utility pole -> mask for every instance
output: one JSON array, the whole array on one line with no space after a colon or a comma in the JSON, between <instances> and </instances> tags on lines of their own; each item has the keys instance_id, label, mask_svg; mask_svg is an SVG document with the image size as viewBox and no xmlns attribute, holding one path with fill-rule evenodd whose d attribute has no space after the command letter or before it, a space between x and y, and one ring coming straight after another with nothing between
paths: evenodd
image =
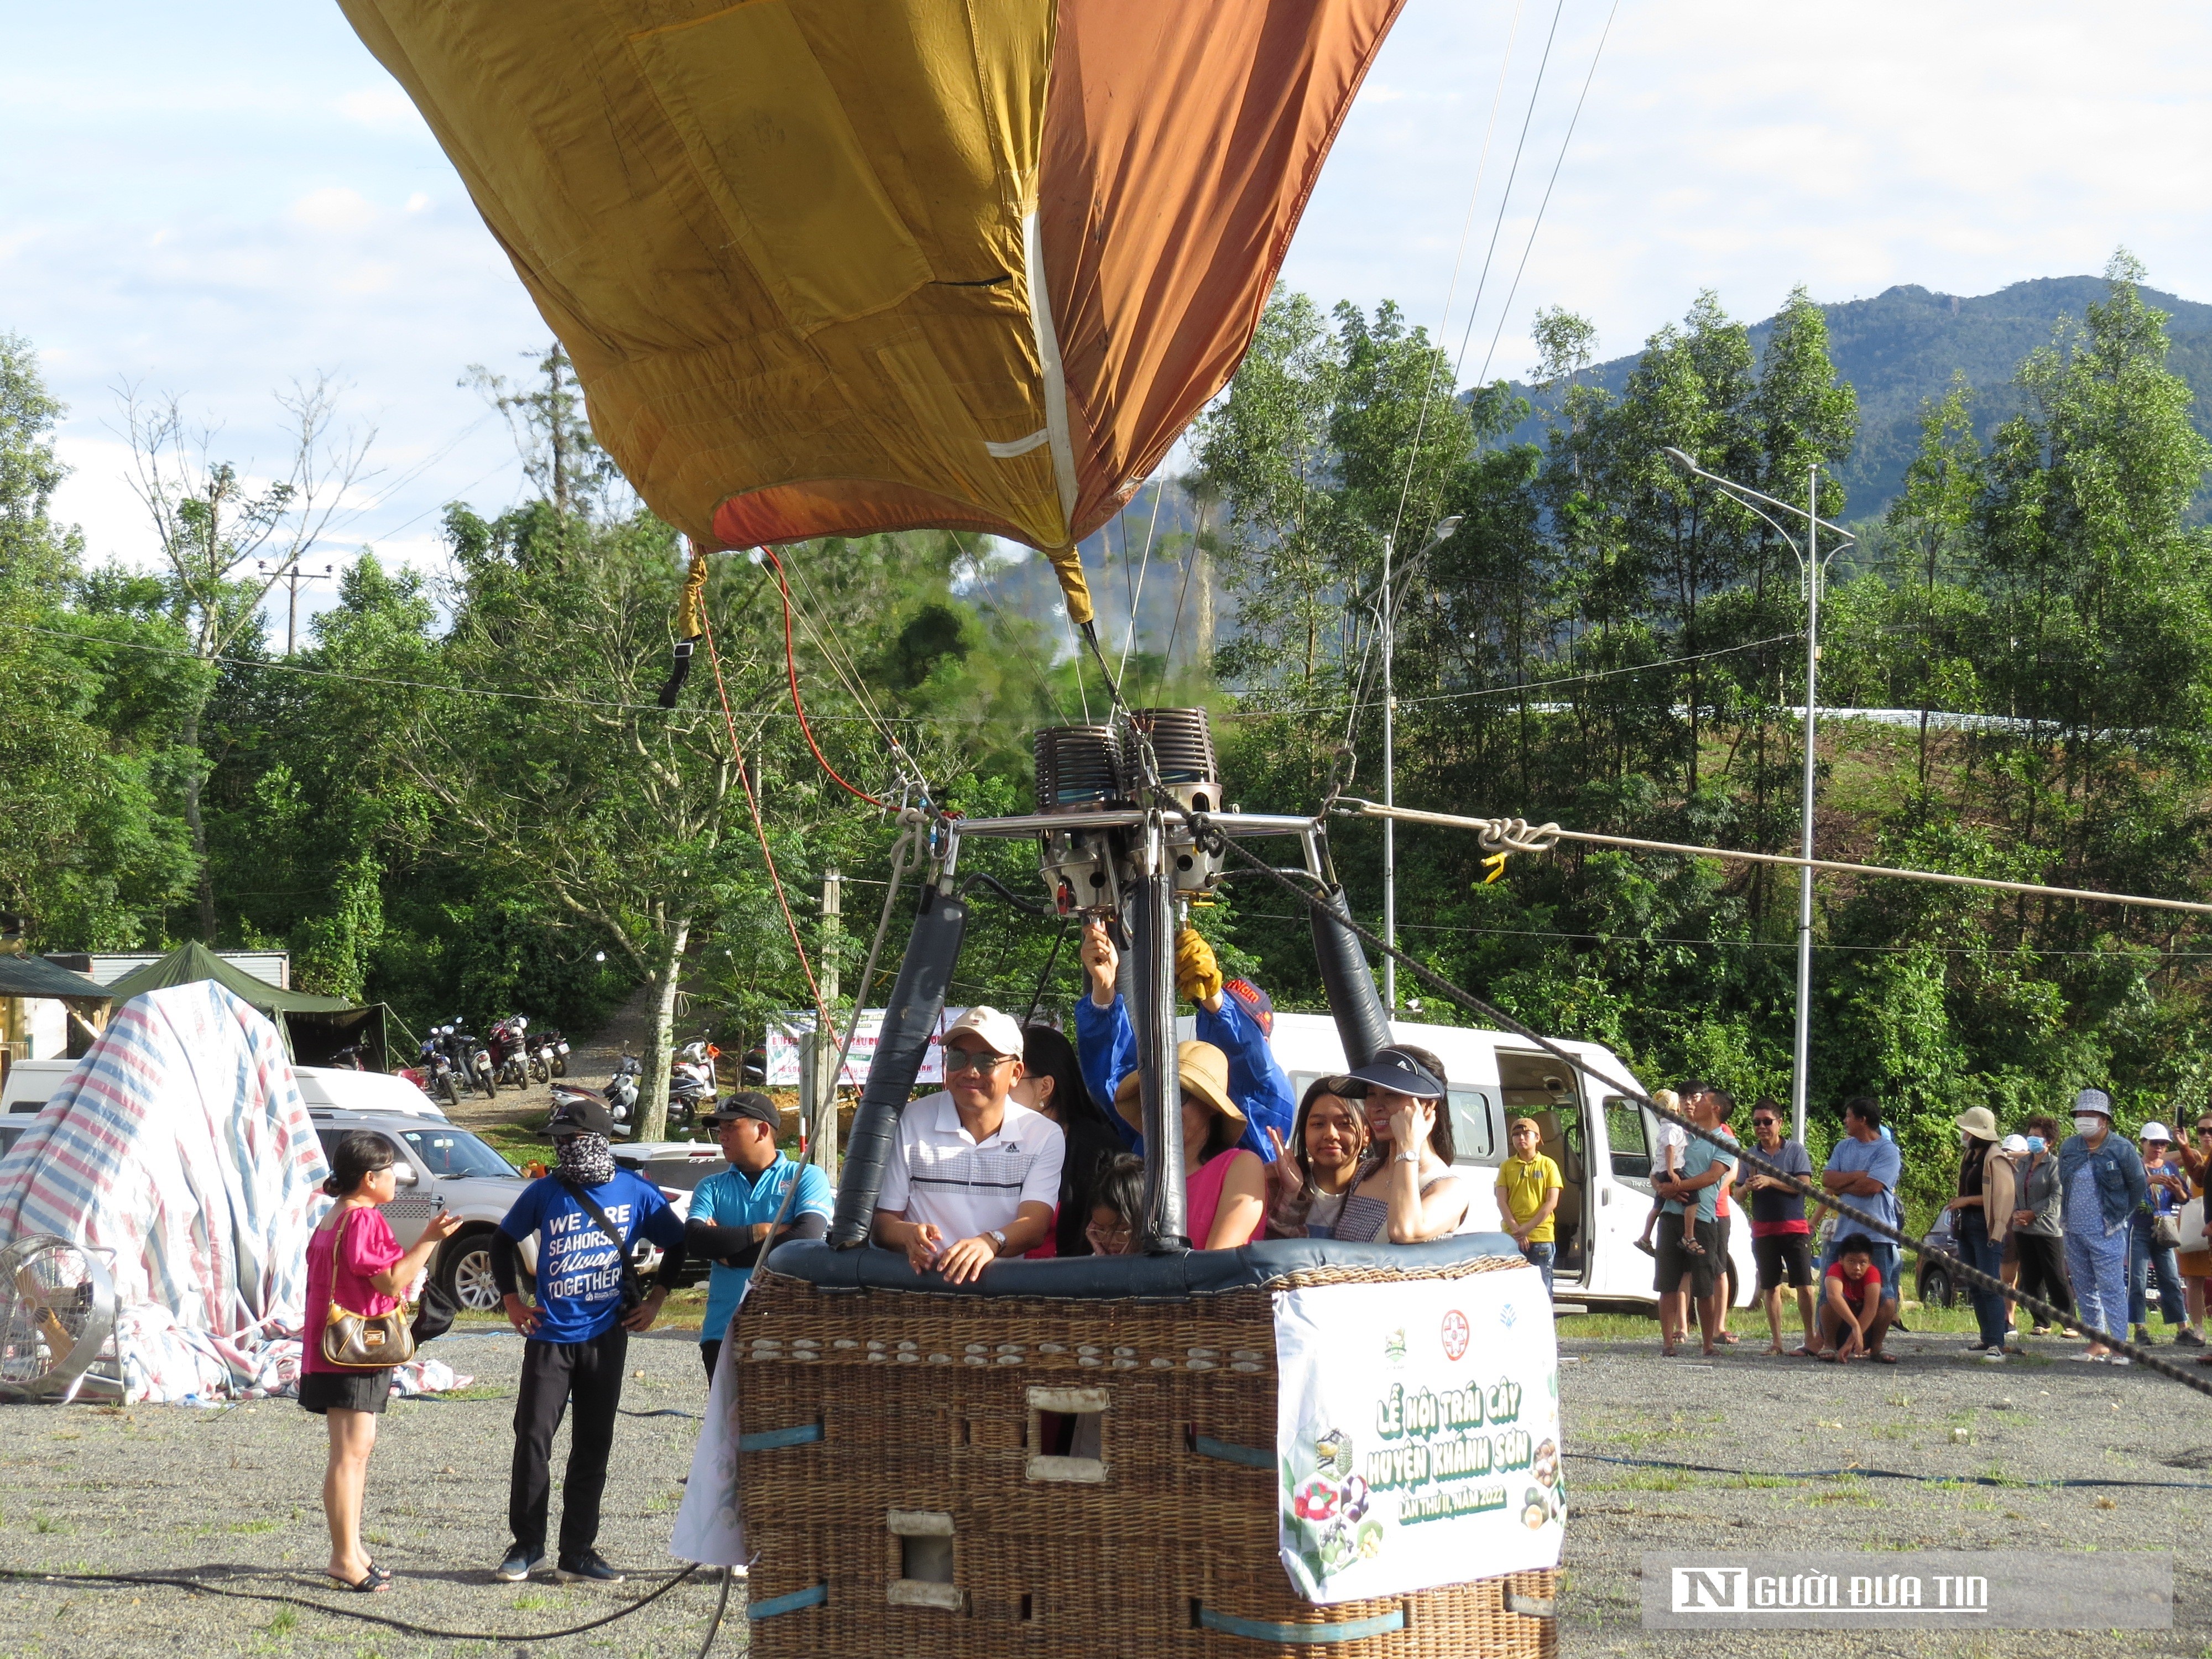
<instances>
[{"instance_id":1,"label":"utility pole","mask_svg":"<svg viewBox=\"0 0 2212 1659\"><path fill-rule=\"evenodd\" d=\"M840 1043L836 1019L839 996L838 949L842 931L842 876L834 866L824 871L821 902L821 936L817 956L820 969L821 1005L817 1015L813 1073L817 1097L811 1103L813 1120L809 1159L834 1182L838 1173L838 1098Z\"/></svg>"},{"instance_id":2,"label":"utility pole","mask_svg":"<svg viewBox=\"0 0 2212 1659\"><path fill-rule=\"evenodd\" d=\"M1822 571L1818 552L1817 483L1819 464L1815 461L1808 470L1805 571L1807 599L1807 652L1801 808L1801 855L1809 862L1814 853L1815 737L1819 649L1818 628ZM1796 1010L1793 1049L1792 1115L1794 1137L1802 1144L1807 1127L1809 1085L1809 1030L1812 994L1814 902L1814 873L1809 863L1800 867Z\"/></svg>"},{"instance_id":3,"label":"utility pole","mask_svg":"<svg viewBox=\"0 0 2212 1659\"><path fill-rule=\"evenodd\" d=\"M1382 800L1386 810L1395 806L1395 707L1394 673L1395 611L1391 586L1394 536L1386 533L1382 546L1381 605L1382 711ZM1395 819L1386 816L1383 823L1382 877L1384 890L1383 936L1387 947L1396 948ZM1383 1000L1387 1014L1394 1018L1397 1009L1395 958L1386 952L1383 962Z\"/></svg>"},{"instance_id":4,"label":"utility pole","mask_svg":"<svg viewBox=\"0 0 2212 1659\"><path fill-rule=\"evenodd\" d=\"M289 589L286 658L295 655L298 596L300 583L331 578L334 574L334 565L326 564L320 578L305 574L295 559L279 574L277 580L285 583ZM267 569L265 562L257 561L258 568Z\"/></svg>"}]
</instances>

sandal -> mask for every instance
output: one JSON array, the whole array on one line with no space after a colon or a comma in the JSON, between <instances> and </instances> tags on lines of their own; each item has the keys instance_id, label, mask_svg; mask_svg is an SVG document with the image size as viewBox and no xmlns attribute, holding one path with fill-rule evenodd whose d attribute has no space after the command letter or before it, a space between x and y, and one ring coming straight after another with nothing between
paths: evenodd
<instances>
[{"instance_id":1,"label":"sandal","mask_svg":"<svg viewBox=\"0 0 2212 1659\"><path fill-rule=\"evenodd\" d=\"M1702 1257L1707 1254L1705 1249L1700 1242L1691 1240L1683 1242L1681 1248L1686 1255Z\"/></svg>"},{"instance_id":2,"label":"sandal","mask_svg":"<svg viewBox=\"0 0 2212 1659\"><path fill-rule=\"evenodd\" d=\"M1880 1348L1870 1352L1868 1357L1878 1363L1895 1366L1899 1362L1898 1358Z\"/></svg>"},{"instance_id":3,"label":"sandal","mask_svg":"<svg viewBox=\"0 0 2212 1659\"><path fill-rule=\"evenodd\" d=\"M1634 1242L1634 1247L1644 1254L1656 1259L1656 1248L1648 1239L1640 1238Z\"/></svg>"},{"instance_id":4,"label":"sandal","mask_svg":"<svg viewBox=\"0 0 2212 1659\"><path fill-rule=\"evenodd\" d=\"M1794 1350L1790 1357L1803 1357L1818 1359L1823 1357L1820 1352L1806 1346L1801 1346Z\"/></svg>"},{"instance_id":5,"label":"sandal","mask_svg":"<svg viewBox=\"0 0 2212 1659\"><path fill-rule=\"evenodd\" d=\"M356 1593L368 1594L381 1593L392 1589L392 1575L389 1569L380 1568L372 1562L359 1581L348 1581L336 1574L326 1572L325 1576L344 1589Z\"/></svg>"}]
</instances>

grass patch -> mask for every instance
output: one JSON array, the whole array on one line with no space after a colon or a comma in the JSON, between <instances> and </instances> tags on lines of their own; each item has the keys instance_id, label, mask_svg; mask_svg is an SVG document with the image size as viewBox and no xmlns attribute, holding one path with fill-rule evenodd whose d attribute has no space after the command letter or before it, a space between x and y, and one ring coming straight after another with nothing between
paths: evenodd
<instances>
[{"instance_id":1,"label":"grass patch","mask_svg":"<svg viewBox=\"0 0 2212 1659\"><path fill-rule=\"evenodd\" d=\"M543 1609L555 1606L555 1598L548 1595L532 1591L526 1591L518 1595L509 1605L517 1611L532 1611Z\"/></svg>"},{"instance_id":2,"label":"grass patch","mask_svg":"<svg viewBox=\"0 0 2212 1659\"><path fill-rule=\"evenodd\" d=\"M271 1519L264 1519L237 1522L231 1525L228 1529L231 1534L246 1535L264 1534L276 1531L282 1523Z\"/></svg>"},{"instance_id":3,"label":"grass patch","mask_svg":"<svg viewBox=\"0 0 2212 1659\"><path fill-rule=\"evenodd\" d=\"M43 1534L71 1534L76 1529L72 1525L55 1519L41 1512L33 1517L33 1528L34 1532Z\"/></svg>"},{"instance_id":4,"label":"grass patch","mask_svg":"<svg viewBox=\"0 0 2212 1659\"><path fill-rule=\"evenodd\" d=\"M513 1397L514 1390L500 1385L478 1383L462 1388L443 1391L438 1397L444 1401L467 1401L505 1399Z\"/></svg>"},{"instance_id":5,"label":"grass patch","mask_svg":"<svg viewBox=\"0 0 2212 1659\"><path fill-rule=\"evenodd\" d=\"M286 1607L279 1610L269 1622L262 1627L263 1632L271 1636L288 1634L298 1626L298 1614L295 1609Z\"/></svg>"},{"instance_id":6,"label":"grass patch","mask_svg":"<svg viewBox=\"0 0 2212 1659\"><path fill-rule=\"evenodd\" d=\"M1686 1471L1665 1469L1635 1469L1601 1481L1583 1480L1580 1485L1583 1491L1632 1491L1670 1492L1684 1490L1697 1484L1696 1476Z\"/></svg>"}]
</instances>

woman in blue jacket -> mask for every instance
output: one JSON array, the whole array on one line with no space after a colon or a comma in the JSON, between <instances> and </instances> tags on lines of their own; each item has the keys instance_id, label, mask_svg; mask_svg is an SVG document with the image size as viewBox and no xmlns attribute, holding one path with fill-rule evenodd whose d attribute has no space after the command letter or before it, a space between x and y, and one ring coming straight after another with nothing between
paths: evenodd
<instances>
[{"instance_id":1,"label":"woman in blue jacket","mask_svg":"<svg viewBox=\"0 0 2212 1659\"><path fill-rule=\"evenodd\" d=\"M2112 1134L2112 1102L2105 1090L2087 1087L2078 1092L2074 1109L2075 1133L2061 1144L2059 1157L2067 1257L2081 1322L2086 1332L2122 1333L2127 1329L2130 1247L2134 1214L2148 1200L2148 1181L2138 1153L2125 1139ZM2093 1334L2087 1352L2069 1358L2120 1364L2130 1363Z\"/></svg>"}]
</instances>

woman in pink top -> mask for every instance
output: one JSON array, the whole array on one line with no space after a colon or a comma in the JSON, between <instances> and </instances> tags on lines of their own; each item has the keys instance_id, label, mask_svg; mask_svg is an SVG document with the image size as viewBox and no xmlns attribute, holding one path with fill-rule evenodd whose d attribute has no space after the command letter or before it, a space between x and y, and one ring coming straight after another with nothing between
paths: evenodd
<instances>
[{"instance_id":1,"label":"woman in pink top","mask_svg":"<svg viewBox=\"0 0 2212 1659\"><path fill-rule=\"evenodd\" d=\"M1229 1096L1227 1057L1212 1044L1188 1040L1180 1044L1177 1054L1186 1185L1186 1225L1195 1249L1238 1249L1261 1235L1266 1222L1266 1170L1257 1155L1237 1146L1247 1120ZM1141 1129L1142 1115L1138 1075L1133 1072L1116 1090L1116 1107L1126 1119Z\"/></svg>"},{"instance_id":2,"label":"woman in pink top","mask_svg":"<svg viewBox=\"0 0 2212 1659\"><path fill-rule=\"evenodd\" d=\"M367 1466L391 1387L392 1368L363 1369L334 1365L322 1357L322 1340L332 1303L349 1312L372 1317L393 1310L402 1291L421 1275L441 1243L459 1229L459 1218L442 1210L431 1218L414 1248L403 1252L380 1209L397 1194L393 1148L381 1134L354 1130L337 1141L325 1191L337 1199L307 1243L307 1285L300 1401L305 1410L326 1417L330 1449L322 1495L332 1548L327 1574L356 1592L372 1593L388 1589L392 1574L367 1557L360 1535Z\"/></svg>"}]
</instances>

